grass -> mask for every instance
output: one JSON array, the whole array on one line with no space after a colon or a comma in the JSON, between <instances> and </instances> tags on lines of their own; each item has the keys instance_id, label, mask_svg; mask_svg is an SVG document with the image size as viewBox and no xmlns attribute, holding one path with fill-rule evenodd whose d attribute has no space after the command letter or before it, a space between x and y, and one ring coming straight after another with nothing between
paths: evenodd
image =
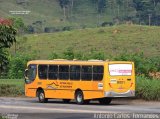
<instances>
[{"instance_id":1,"label":"grass","mask_svg":"<svg viewBox=\"0 0 160 119\"><path fill-rule=\"evenodd\" d=\"M24 79L0 79L0 96L20 96L24 95Z\"/></svg>"},{"instance_id":2,"label":"grass","mask_svg":"<svg viewBox=\"0 0 160 119\"><path fill-rule=\"evenodd\" d=\"M76 52L80 52L85 54L89 53L92 49L96 49L98 51L104 52L104 54L110 56L110 55L115 56L125 52L132 53L134 53L143 52L146 57L158 56L160 53L160 46L159 48L160 40L159 41L160 33L160 27L152 26L153 27L146 26L130 25L132 26L124 25L118 25L120 26L107 27L95 28L91 29L91 28L77 30L61 32L57 33L47 33L39 34L27 35L19 37L17 37L17 52L23 53L26 54L36 53L37 55L36 59L47 59L50 54L54 52L60 54L65 51L66 51L67 48L72 47L75 53ZM10 50L13 55L14 53L14 47L15 49L14 45Z\"/></svg>"},{"instance_id":3,"label":"grass","mask_svg":"<svg viewBox=\"0 0 160 119\"><path fill-rule=\"evenodd\" d=\"M160 80L148 79L150 78L142 77L138 77L136 81L137 82L136 85L137 83L136 90L136 97L139 98L144 99L149 101L150 100L160 101Z\"/></svg>"},{"instance_id":4,"label":"grass","mask_svg":"<svg viewBox=\"0 0 160 119\"><path fill-rule=\"evenodd\" d=\"M1 115L0 118L0 119L4 119Z\"/></svg>"}]
</instances>

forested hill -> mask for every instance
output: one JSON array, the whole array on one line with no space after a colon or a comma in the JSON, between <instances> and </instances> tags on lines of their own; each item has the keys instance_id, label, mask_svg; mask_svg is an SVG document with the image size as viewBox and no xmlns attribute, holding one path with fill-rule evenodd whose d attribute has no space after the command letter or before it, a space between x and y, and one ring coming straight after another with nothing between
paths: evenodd
<instances>
[{"instance_id":1,"label":"forested hill","mask_svg":"<svg viewBox=\"0 0 160 119\"><path fill-rule=\"evenodd\" d=\"M11 17L20 17L24 20L25 24L30 26L37 27L43 27L41 28L50 27L55 27L55 28L63 26L64 30L65 29L69 28L64 26L77 27L75 28L93 27L111 25L116 24L127 23L131 23L149 25L160 25L160 0L0 0L0 17L6 18ZM29 13L27 14L12 14L11 10L12 11L29 11Z\"/></svg>"}]
</instances>

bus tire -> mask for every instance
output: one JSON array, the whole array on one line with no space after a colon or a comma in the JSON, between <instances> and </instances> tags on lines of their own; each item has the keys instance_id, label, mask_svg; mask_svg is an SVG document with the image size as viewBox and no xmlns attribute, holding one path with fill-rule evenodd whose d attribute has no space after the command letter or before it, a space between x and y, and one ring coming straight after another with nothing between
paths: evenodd
<instances>
[{"instance_id":1,"label":"bus tire","mask_svg":"<svg viewBox=\"0 0 160 119\"><path fill-rule=\"evenodd\" d=\"M110 98L100 98L99 101L100 104L105 105L109 105L111 103L112 99Z\"/></svg>"},{"instance_id":2,"label":"bus tire","mask_svg":"<svg viewBox=\"0 0 160 119\"><path fill-rule=\"evenodd\" d=\"M70 99L63 99L64 104L65 103L69 103L70 101Z\"/></svg>"},{"instance_id":3,"label":"bus tire","mask_svg":"<svg viewBox=\"0 0 160 119\"><path fill-rule=\"evenodd\" d=\"M49 101L47 100L49 99L45 98L45 94L43 90L40 90L36 93L38 93L38 99L40 103L47 103Z\"/></svg>"},{"instance_id":4,"label":"bus tire","mask_svg":"<svg viewBox=\"0 0 160 119\"><path fill-rule=\"evenodd\" d=\"M84 96L82 91L81 90L77 90L79 91L76 91L75 96L76 103L82 105L80 104L84 104L85 100L84 102Z\"/></svg>"}]
</instances>

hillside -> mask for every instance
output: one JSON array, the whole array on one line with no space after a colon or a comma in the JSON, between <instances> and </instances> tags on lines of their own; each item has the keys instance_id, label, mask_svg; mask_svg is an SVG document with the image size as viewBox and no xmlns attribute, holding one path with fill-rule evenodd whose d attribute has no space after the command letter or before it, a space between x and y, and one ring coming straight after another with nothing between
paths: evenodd
<instances>
[{"instance_id":1,"label":"hillside","mask_svg":"<svg viewBox=\"0 0 160 119\"><path fill-rule=\"evenodd\" d=\"M69 31L54 33L49 33L39 34L27 35L20 37L18 37L17 48L17 52L25 53L27 54L34 53L32 52L37 53L37 59L47 59L50 54L54 52L55 53L61 54L62 52L66 51L67 48L73 48L74 52L81 52L85 54L89 53L90 51L94 49L98 51L104 52L107 56L112 55L118 55L121 53L126 52L133 53L144 52L145 56L149 57L156 56L160 55L160 48L159 46L160 42L159 37L160 39L160 27L139 26L135 25L119 25L121 26L105 27L90 29L81 29L77 30ZM13 55L15 50L15 46L13 46L10 50Z\"/></svg>"},{"instance_id":2,"label":"hillside","mask_svg":"<svg viewBox=\"0 0 160 119\"><path fill-rule=\"evenodd\" d=\"M85 26L92 27L96 27L98 22L98 18L95 19L95 16L98 17L97 11L93 5L90 1L87 1L81 0L80 5L78 0L74 2L75 7L72 13L71 14L71 10L67 9L66 11L67 19L68 20L64 21L63 10L60 6L58 0L32 0L34 1L28 0L0 0L0 17L7 17L5 18L12 17L18 17L22 18L25 24L28 25L33 25L31 24L37 21L42 21L44 27L48 26L49 27L55 27L68 26L81 27ZM23 15L11 14L10 11L30 11L30 13L28 14ZM111 21L110 17L112 16L110 15L106 15L101 18L102 19L104 19L100 22L105 21ZM25 3L20 3L16 1L28 1Z\"/></svg>"},{"instance_id":3,"label":"hillside","mask_svg":"<svg viewBox=\"0 0 160 119\"><path fill-rule=\"evenodd\" d=\"M127 23L125 22L130 21L135 24L156 25L160 25L159 18L160 20L160 1L156 0L145 0L145 2L140 0L139 1L127 0L122 0L124 1L118 0L0 0L0 18L17 17L18 17L22 18L26 26L31 25L29 26L37 27L34 23L38 22L42 23L40 27L43 29L46 27L53 27L59 29L61 29L67 26L69 26L72 28L84 28L89 27L91 28L104 25L116 24ZM11 14L11 11L30 11L29 14ZM67 3L63 2L63 4L60 4L60 1L68 1ZM65 16L64 13L64 9L62 8L65 8ZM150 24L149 21L149 15L150 17Z\"/></svg>"},{"instance_id":4,"label":"hillside","mask_svg":"<svg viewBox=\"0 0 160 119\"><path fill-rule=\"evenodd\" d=\"M56 1L57 0L53 0L53 2L51 2L48 0L37 0L29 1L28 4L17 4L17 2L15 2L19 0L0 0L0 17L20 17L24 20L25 24L31 24L36 21L41 20L39 21L43 21L47 20L47 24L46 25L50 24L54 24L57 19L62 17L61 12L61 11L60 7ZM14 15L9 12L11 11L30 11L30 13L26 15L18 15L14 14Z\"/></svg>"}]
</instances>

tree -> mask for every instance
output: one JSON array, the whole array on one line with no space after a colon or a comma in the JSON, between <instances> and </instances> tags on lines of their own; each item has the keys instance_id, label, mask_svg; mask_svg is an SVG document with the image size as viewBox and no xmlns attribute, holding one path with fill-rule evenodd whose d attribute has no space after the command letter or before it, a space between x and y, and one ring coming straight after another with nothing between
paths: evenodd
<instances>
[{"instance_id":1,"label":"tree","mask_svg":"<svg viewBox=\"0 0 160 119\"><path fill-rule=\"evenodd\" d=\"M120 14L120 6L124 5L123 4L123 1L121 0L116 0L117 4L117 15L119 18Z\"/></svg>"},{"instance_id":2,"label":"tree","mask_svg":"<svg viewBox=\"0 0 160 119\"><path fill-rule=\"evenodd\" d=\"M151 16L154 16L155 12L154 11L154 2L151 0L133 0L134 6L137 12L137 17L139 17L140 22L144 22L146 24L150 24Z\"/></svg>"},{"instance_id":3,"label":"tree","mask_svg":"<svg viewBox=\"0 0 160 119\"><path fill-rule=\"evenodd\" d=\"M73 10L74 4L74 0L71 0L71 17L73 14Z\"/></svg>"},{"instance_id":4,"label":"tree","mask_svg":"<svg viewBox=\"0 0 160 119\"><path fill-rule=\"evenodd\" d=\"M98 0L98 13L103 13L106 7L106 0Z\"/></svg>"},{"instance_id":5,"label":"tree","mask_svg":"<svg viewBox=\"0 0 160 119\"><path fill-rule=\"evenodd\" d=\"M10 17L12 18L8 18L13 22L12 25L13 27L17 29L17 33L20 34L24 33L25 31L25 25L22 19L23 18L16 17L18 18L14 17Z\"/></svg>"},{"instance_id":6,"label":"tree","mask_svg":"<svg viewBox=\"0 0 160 119\"><path fill-rule=\"evenodd\" d=\"M159 2L160 4L160 0L152 0L152 1L154 5L155 8Z\"/></svg>"},{"instance_id":7,"label":"tree","mask_svg":"<svg viewBox=\"0 0 160 119\"><path fill-rule=\"evenodd\" d=\"M66 14L66 8L68 8L70 1L68 0L59 0L59 4L63 10L64 20L65 21L67 17Z\"/></svg>"},{"instance_id":8,"label":"tree","mask_svg":"<svg viewBox=\"0 0 160 119\"><path fill-rule=\"evenodd\" d=\"M16 39L15 37L16 33L16 29L14 29L12 25L14 23L10 20L6 19L0 19L0 73L2 73L2 72L5 68L5 67L8 63L8 50L7 52L6 48L10 48L13 44L15 41L16 43Z\"/></svg>"}]
</instances>

